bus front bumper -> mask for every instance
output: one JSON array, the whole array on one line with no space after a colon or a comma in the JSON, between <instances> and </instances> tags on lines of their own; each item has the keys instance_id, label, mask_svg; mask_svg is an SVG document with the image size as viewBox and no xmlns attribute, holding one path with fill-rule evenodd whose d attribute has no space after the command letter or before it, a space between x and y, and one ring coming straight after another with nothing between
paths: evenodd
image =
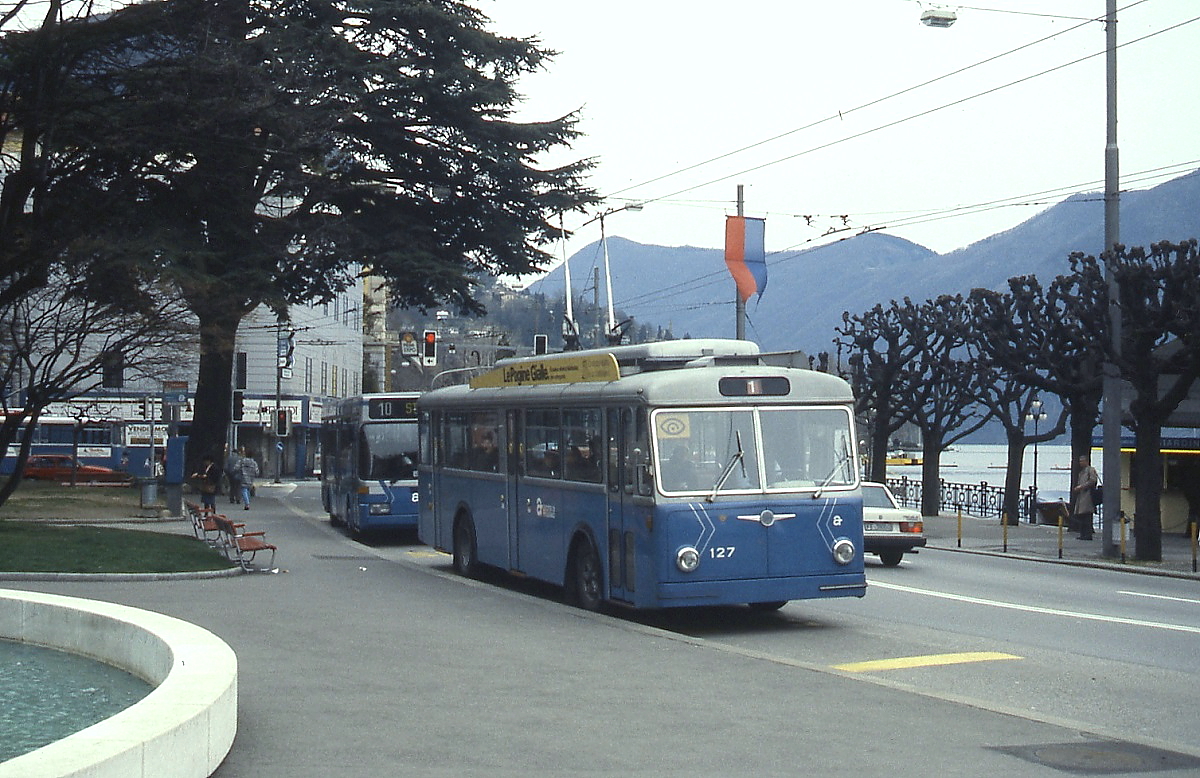
<instances>
[{"instance_id":1,"label":"bus front bumper","mask_svg":"<svg viewBox=\"0 0 1200 778\"><path fill-rule=\"evenodd\" d=\"M864 597L867 587L865 573L859 572L845 574L751 579L724 581L715 580L663 583L658 586L658 600L653 607L680 607L704 605L728 605L837 597Z\"/></svg>"}]
</instances>

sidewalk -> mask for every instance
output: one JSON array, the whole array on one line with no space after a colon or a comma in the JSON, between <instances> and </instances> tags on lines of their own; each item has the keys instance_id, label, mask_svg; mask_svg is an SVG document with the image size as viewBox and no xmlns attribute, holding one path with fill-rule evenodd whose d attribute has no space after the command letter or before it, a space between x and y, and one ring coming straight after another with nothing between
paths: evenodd
<instances>
[{"instance_id":1,"label":"sidewalk","mask_svg":"<svg viewBox=\"0 0 1200 778\"><path fill-rule=\"evenodd\" d=\"M961 517L961 534L958 517L952 513L934 517L924 517L924 529L929 548L934 549L1019 558L1062 564L1124 570L1130 572L1200 580L1200 574L1193 572L1193 550L1191 540L1177 533L1164 533L1162 540L1162 562L1144 562L1136 559L1132 526L1127 526L1124 561L1121 556L1119 525L1114 528L1115 555L1105 557L1101 532L1098 528L1092 541L1080 540L1076 534L1063 528L1061 535L1061 555L1059 527L1053 525L1021 523L1007 526L1007 535L999 518Z\"/></svg>"},{"instance_id":2,"label":"sidewalk","mask_svg":"<svg viewBox=\"0 0 1200 778\"><path fill-rule=\"evenodd\" d=\"M1008 526L1006 535L999 519L963 516L961 520L961 539L958 516L949 513L924 519L924 532L930 549L1018 558L1069 565L1116 569L1137 573L1200 580L1200 573L1194 572L1192 540L1177 533L1164 533L1162 540L1162 562L1144 562L1136 559L1136 547L1131 525L1126 526L1125 558L1122 562L1120 543L1120 526L1114 528L1115 555L1104 556L1101 532L1098 528L1092 541L1079 540L1075 533L1064 529L1061 534L1061 555L1059 529L1056 525L1022 523ZM47 523L104 525L117 528L186 533L191 529L186 518L165 516L159 518L127 517L92 518L86 521L67 519L45 519ZM262 494L276 499L290 493L297 485L289 480L279 484L265 481L257 485L264 490Z\"/></svg>"}]
</instances>

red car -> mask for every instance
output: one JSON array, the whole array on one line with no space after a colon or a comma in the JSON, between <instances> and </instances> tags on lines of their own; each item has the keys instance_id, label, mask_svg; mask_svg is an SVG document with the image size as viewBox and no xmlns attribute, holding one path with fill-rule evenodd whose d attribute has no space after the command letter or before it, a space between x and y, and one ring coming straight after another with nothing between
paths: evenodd
<instances>
[{"instance_id":1,"label":"red car","mask_svg":"<svg viewBox=\"0 0 1200 778\"><path fill-rule=\"evenodd\" d=\"M25 479L64 482L71 482L73 471L76 482L128 482L132 480L130 474L102 466L78 464L77 470L74 458L68 455L49 454L51 455L35 455L29 457L22 472Z\"/></svg>"}]
</instances>

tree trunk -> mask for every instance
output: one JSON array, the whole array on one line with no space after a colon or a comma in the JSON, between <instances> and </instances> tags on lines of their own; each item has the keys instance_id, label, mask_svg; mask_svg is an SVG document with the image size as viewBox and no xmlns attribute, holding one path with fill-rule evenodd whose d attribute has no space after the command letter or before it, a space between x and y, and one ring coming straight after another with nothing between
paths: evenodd
<instances>
[{"instance_id":1,"label":"tree trunk","mask_svg":"<svg viewBox=\"0 0 1200 778\"><path fill-rule=\"evenodd\" d=\"M877 420L871 431L871 454L869 464L868 480L882 483L886 483L886 463L888 443L890 436L889 425Z\"/></svg>"},{"instance_id":2,"label":"tree trunk","mask_svg":"<svg viewBox=\"0 0 1200 778\"><path fill-rule=\"evenodd\" d=\"M225 311L218 313L204 313L202 308L199 312L200 326L200 361L193 417L187 448L187 472L195 472L203 455L211 455L216 462L224 463L224 453L231 416L231 387L234 344L241 316L230 315Z\"/></svg>"},{"instance_id":3,"label":"tree trunk","mask_svg":"<svg viewBox=\"0 0 1200 778\"><path fill-rule=\"evenodd\" d=\"M939 435L936 439L922 429L922 447L923 451L922 472L922 489L921 510L923 516L939 516L941 507L940 455L942 452L942 440Z\"/></svg>"},{"instance_id":4,"label":"tree trunk","mask_svg":"<svg viewBox=\"0 0 1200 778\"><path fill-rule=\"evenodd\" d=\"M1078 461L1080 456L1086 456L1091 457L1092 439L1099 415L1098 405L1086 402L1081 396L1072 396L1068 398L1071 404L1070 417L1071 459L1070 465L1072 475L1071 486L1076 483L1075 478L1078 473Z\"/></svg>"},{"instance_id":5,"label":"tree trunk","mask_svg":"<svg viewBox=\"0 0 1200 778\"><path fill-rule=\"evenodd\" d=\"M1020 513L1020 495L1023 470L1023 461L1025 446L1025 439L1024 432L1018 428L1006 429L1007 445L1006 471L1003 498L1003 514L1008 525L1019 525Z\"/></svg>"},{"instance_id":6,"label":"tree trunk","mask_svg":"<svg viewBox=\"0 0 1200 778\"><path fill-rule=\"evenodd\" d=\"M1147 420L1147 414L1139 417L1135 437L1136 458L1133 470L1133 485L1136 491L1134 520L1135 556L1142 561L1162 561L1161 492L1162 488L1161 437L1161 423L1157 420Z\"/></svg>"}]
</instances>

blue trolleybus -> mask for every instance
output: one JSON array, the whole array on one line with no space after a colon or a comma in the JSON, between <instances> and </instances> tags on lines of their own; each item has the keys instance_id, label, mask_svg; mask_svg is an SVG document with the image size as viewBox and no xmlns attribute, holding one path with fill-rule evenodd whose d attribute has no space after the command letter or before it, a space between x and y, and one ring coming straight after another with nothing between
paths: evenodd
<instances>
[{"instance_id":1,"label":"blue trolleybus","mask_svg":"<svg viewBox=\"0 0 1200 778\"><path fill-rule=\"evenodd\" d=\"M862 596L866 588L862 550L862 512L849 385L833 375L763 364L757 346L746 341L684 340L506 360L464 385L435 390L421 396L420 540L451 555L457 572L471 576L483 564L562 586L571 601L590 610L606 602L639 608L739 604L772 610L793 599Z\"/></svg>"},{"instance_id":2,"label":"blue trolleybus","mask_svg":"<svg viewBox=\"0 0 1200 778\"><path fill-rule=\"evenodd\" d=\"M321 434L322 456L322 499L332 525L346 525L354 534L413 528L417 525L417 495L416 488L418 445L416 393L365 394L341 400L323 419Z\"/></svg>"},{"instance_id":3,"label":"blue trolleybus","mask_svg":"<svg viewBox=\"0 0 1200 778\"><path fill-rule=\"evenodd\" d=\"M29 455L34 458L52 455L57 457L66 456L72 457L83 465L97 465L121 470L121 454L128 451L124 424L111 420L83 422L70 417L50 415L40 415L33 431ZM13 474L19 450L19 444L25 433L27 424L22 421L17 429L15 442L0 458L0 476ZM10 418L7 414L0 413L0 425ZM13 409L14 416L19 416L21 409ZM166 427L162 426L161 431L165 432Z\"/></svg>"}]
</instances>

